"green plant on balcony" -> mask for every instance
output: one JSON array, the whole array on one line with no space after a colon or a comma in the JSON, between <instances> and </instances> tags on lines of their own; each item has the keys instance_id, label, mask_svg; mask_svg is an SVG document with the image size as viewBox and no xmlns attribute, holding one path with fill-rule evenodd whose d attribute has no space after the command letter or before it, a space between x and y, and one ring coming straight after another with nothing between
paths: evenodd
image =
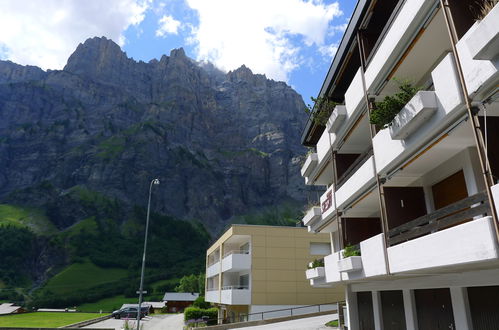
<instances>
[{"instance_id":1,"label":"green plant on balcony","mask_svg":"<svg viewBox=\"0 0 499 330\"><path fill-rule=\"evenodd\" d=\"M312 102L313 100L313 105L308 104L305 108L306 113L311 116L313 122L319 125L325 126L328 120L335 108L339 104L331 100L326 97L319 97L317 98L311 97ZM316 111L313 111L315 107Z\"/></svg>"},{"instance_id":2,"label":"green plant on balcony","mask_svg":"<svg viewBox=\"0 0 499 330\"><path fill-rule=\"evenodd\" d=\"M392 96L386 96L383 100L379 102L375 102L375 108L371 112L370 119L370 123L375 125L379 129L388 128L391 124L391 123L395 117L401 110L412 98L419 90L420 88L412 86L412 84L408 81L401 81L395 80L399 85L399 92Z\"/></svg>"},{"instance_id":3,"label":"green plant on balcony","mask_svg":"<svg viewBox=\"0 0 499 330\"><path fill-rule=\"evenodd\" d=\"M478 7L478 12L476 16L476 21L481 21L494 7L496 5L499 3L499 0L483 0L481 1L477 1Z\"/></svg>"},{"instance_id":4,"label":"green plant on balcony","mask_svg":"<svg viewBox=\"0 0 499 330\"><path fill-rule=\"evenodd\" d=\"M361 251L360 250L357 246L348 245L344 248L343 253L343 257L346 258L353 256L359 256L361 255Z\"/></svg>"},{"instance_id":5,"label":"green plant on balcony","mask_svg":"<svg viewBox=\"0 0 499 330\"><path fill-rule=\"evenodd\" d=\"M324 267L324 260L322 259L314 259L311 264L309 264L307 268L310 269L314 269L318 267Z\"/></svg>"}]
</instances>

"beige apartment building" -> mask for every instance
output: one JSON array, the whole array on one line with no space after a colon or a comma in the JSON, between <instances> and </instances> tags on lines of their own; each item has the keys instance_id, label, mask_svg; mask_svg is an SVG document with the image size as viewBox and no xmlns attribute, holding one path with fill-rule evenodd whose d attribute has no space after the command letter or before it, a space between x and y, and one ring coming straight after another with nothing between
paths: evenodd
<instances>
[{"instance_id":1,"label":"beige apartment building","mask_svg":"<svg viewBox=\"0 0 499 330\"><path fill-rule=\"evenodd\" d=\"M321 307L323 311L337 308L333 303L344 300L344 287L330 288L319 282L307 279L306 272L309 263L331 253L330 239L328 234L312 234L302 227L263 226L257 225L233 225L207 250L206 267L206 285L205 300L220 306L219 318L231 321L262 319L290 314L289 308L320 304L331 304ZM297 314L318 311L318 306L293 310ZM270 313L276 310L284 311Z\"/></svg>"}]
</instances>

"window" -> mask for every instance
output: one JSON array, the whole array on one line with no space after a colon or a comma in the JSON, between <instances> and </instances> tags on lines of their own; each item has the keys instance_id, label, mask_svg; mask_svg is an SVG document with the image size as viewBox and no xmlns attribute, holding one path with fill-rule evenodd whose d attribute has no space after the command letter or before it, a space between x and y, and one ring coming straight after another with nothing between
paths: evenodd
<instances>
[{"instance_id":1,"label":"window","mask_svg":"<svg viewBox=\"0 0 499 330\"><path fill-rule=\"evenodd\" d=\"M331 254L331 246L329 242L328 243L320 242L322 243L316 242L311 242L310 245L310 254L313 255L322 255L322 256Z\"/></svg>"}]
</instances>

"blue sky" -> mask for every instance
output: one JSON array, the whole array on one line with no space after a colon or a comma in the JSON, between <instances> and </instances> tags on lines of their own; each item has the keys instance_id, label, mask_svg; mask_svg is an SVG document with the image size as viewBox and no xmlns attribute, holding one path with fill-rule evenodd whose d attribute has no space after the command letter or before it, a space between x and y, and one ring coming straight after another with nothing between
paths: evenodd
<instances>
[{"instance_id":1,"label":"blue sky","mask_svg":"<svg viewBox=\"0 0 499 330\"><path fill-rule=\"evenodd\" d=\"M244 64L255 73L261 73L272 79L285 81L302 95L306 103L310 103L310 96L317 96L349 18L356 4L354 0L331 1L327 0L109 0L65 1L61 0L27 1L8 0L0 2L0 59L7 59L20 64L36 65L46 69L62 69L68 57L78 44L88 38L96 36L105 36L117 42L128 55L136 60L148 61L169 54L171 49L183 47L189 57L201 61L209 61L225 71L233 70Z\"/></svg>"}]
</instances>

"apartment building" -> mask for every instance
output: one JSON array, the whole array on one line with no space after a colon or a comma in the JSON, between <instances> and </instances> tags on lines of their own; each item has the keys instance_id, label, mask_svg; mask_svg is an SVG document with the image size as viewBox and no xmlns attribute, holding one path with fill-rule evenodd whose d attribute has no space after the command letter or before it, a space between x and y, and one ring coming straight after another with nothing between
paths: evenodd
<instances>
[{"instance_id":1,"label":"apartment building","mask_svg":"<svg viewBox=\"0 0 499 330\"><path fill-rule=\"evenodd\" d=\"M311 275L314 279L306 279L307 265L314 260L322 258L331 253L329 234L310 234L305 227L292 227L249 225L233 225L207 250L206 265L206 285L205 300L219 306L219 318L228 322L263 319L290 315L289 308L319 304L325 304L329 306L321 306L322 311L335 309L336 305L330 304L344 300L344 289L341 285L336 288L325 288L320 282L320 276ZM294 314L317 312L317 307L294 309ZM269 313L278 310L282 311Z\"/></svg>"},{"instance_id":2,"label":"apartment building","mask_svg":"<svg viewBox=\"0 0 499 330\"><path fill-rule=\"evenodd\" d=\"M350 329L497 329L499 322L499 253L498 249L499 167L499 4L480 13L481 1L421 0L360 0L357 5L318 96L338 103L326 123L317 121L318 115L327 108L316 107L303 132L302 143L312 149L301 171L307 185L325 186L326 191L302 220L311 232L331 233L333 252L325 258L325 282L334 286L345 285ZM385 97L399 93L399 83L392 78L410 81L421 89L392 118L377 126L370 122L386 106Z\"/></svg>"}]
</instances>

